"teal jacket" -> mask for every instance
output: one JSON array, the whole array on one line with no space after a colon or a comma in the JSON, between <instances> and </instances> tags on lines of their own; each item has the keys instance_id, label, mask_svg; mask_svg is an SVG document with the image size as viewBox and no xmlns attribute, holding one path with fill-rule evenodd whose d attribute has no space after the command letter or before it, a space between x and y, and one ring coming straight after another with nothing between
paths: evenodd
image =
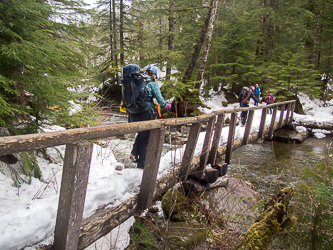
<instances>
[{"instance_id":1,"label":"teal jacket","mask_svg":"<svg viewBox=\"0 0 333 250\"><path fill-rule=\"evenodd\" d=\"M157 102L160 104L161 108L164 108L167 104L167 103L162 96L159 86L154 82L152 81L148 83L147 84L146 88L147 92L147 97L146 101L149 105L151 107L151 111L149 112L155 113L154 110L154 105L153 98L156 98Z\"/></svg>"}]
</instances>

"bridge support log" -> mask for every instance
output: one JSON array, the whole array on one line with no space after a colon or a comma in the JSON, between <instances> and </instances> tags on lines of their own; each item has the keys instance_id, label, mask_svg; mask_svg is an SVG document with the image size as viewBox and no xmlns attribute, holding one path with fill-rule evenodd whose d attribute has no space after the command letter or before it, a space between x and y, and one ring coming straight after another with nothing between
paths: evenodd
<instances>
[{"instance_id":1,"label":"bridge support log","mask_svg":"<svg viewBox=\"0 0 333 250\"><path fill-rule=\"evenodd\" d=\"M53 249L58 250L76 250L78 245L81 224L85 199L89 173L93 146L93 142L84 142L76 144L67 144L66 146L60 193L56 223L54 235L54 242Z\"/></svg>"}]
</instances>

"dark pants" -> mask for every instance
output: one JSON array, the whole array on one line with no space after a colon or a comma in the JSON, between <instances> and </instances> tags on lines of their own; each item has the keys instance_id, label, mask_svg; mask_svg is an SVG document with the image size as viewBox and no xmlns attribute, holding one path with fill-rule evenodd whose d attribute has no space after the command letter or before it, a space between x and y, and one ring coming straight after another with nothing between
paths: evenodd
<instances>
[{"instance_id":1,"label":"dark pants","mask_svg":"<svg viewBox=\"0 0 333 250\"><path fill-rule=\"evenodd\" d=\"M248 114L248 111L242 111L241 114L242 125L245 125L246 123L247 118ZM241 102L241 107L249 107L248 103L247 102L243 102L242 104Z\"/></svg>"},{"instance_id":2,"label":"dark pants","mask_svg":"<svg viewBox=\"0 0 333 250\"><path fill-rule=\"evenodd\" d=\"M248 112L249 111L242 111L241 114L242 125L245 125L246 123Z\"/></svg>"},{"instance_id":3,"label":"dark pants","mask_svg":"<svg viewBox=\"0 0 333 250\"><path fill-rule=\"evenodd\" d=\"M149 140L150 130L146 131L138 132L138 134L135 140L131 154L136 158L138 159L138 162L137 167L143 169L145 161L148 143ZM130 122L138 122L142 121L153 120L155 119L155 114L147 112L142 113L138 114L130 114Z\"/></svg>"},{"instance_id":4,"label":"dark pants","mask_svg":"<svg viewBox=\"0 0 333 250\"><path fill-rule=\"evenodd\" d=\"M258 106L258 103L255 99L254 101L254 105L257 106ZM259 97L260 99L259 95L254 95L256 96L258 100L260 100Z\"/></svg>"}]
</instances>

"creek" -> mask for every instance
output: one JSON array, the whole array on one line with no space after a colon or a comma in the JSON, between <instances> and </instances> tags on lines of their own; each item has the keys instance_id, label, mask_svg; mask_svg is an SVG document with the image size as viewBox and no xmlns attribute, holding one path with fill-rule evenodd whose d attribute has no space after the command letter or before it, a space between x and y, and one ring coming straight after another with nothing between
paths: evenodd
<instances>
[{"instance_id":1,"label":"creek","mask_svg":"<svg viewBox=\"0 0 333 250\"><path fill-rule=\"evenodd\" d=\"M274 141L265 141L262 143L257 142L245 145L234 151L233 150L231 163L228 167L228 173L240 177L245 180L251 182L254 186L256 191L272 194L277 194L279 190L291 185L296 186L303 168L318 164L321 159L328 155L328 145L333 142L333 135L329 134L326 138L319 139L311 137L301 144L291 144Z\"/></svg>"}]
</instances>

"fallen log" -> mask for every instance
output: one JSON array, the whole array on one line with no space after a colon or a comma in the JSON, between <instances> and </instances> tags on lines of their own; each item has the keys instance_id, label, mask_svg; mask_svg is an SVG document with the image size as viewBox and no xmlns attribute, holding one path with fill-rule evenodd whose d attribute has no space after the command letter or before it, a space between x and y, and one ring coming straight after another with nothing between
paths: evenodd
<instances>
[{"instance_id":1,"label":"fallen log","mask_svg":"<svg viewBox=\"0 0 333 250\"><path fill-rule=\"evenodd\" d=\"M295 221L293 217L286 216L290 199L291 199L294 191L292 187L287 187L279 192L278 196L273 196L267 203L264 210L247 232L244 238L235 248L235 250L244 249L250 250L253 249L262 250L266 250L270 242L272 236L282 229L286 229L291 228Z\"/></svg>"},{"instance_id":2,"label":"fallen log","mask_svg":"<svg viewBox=\"0 0 333 250\"><path fill-rule=\"evenodd\" d=\"M320 123L316 122L312 123L304 123L300 122L296 123L297 122L293 123L293 126L302 126L307 128L320 129L333 130L333 124L329 123Z\"/></svg>"}]
</instances>

